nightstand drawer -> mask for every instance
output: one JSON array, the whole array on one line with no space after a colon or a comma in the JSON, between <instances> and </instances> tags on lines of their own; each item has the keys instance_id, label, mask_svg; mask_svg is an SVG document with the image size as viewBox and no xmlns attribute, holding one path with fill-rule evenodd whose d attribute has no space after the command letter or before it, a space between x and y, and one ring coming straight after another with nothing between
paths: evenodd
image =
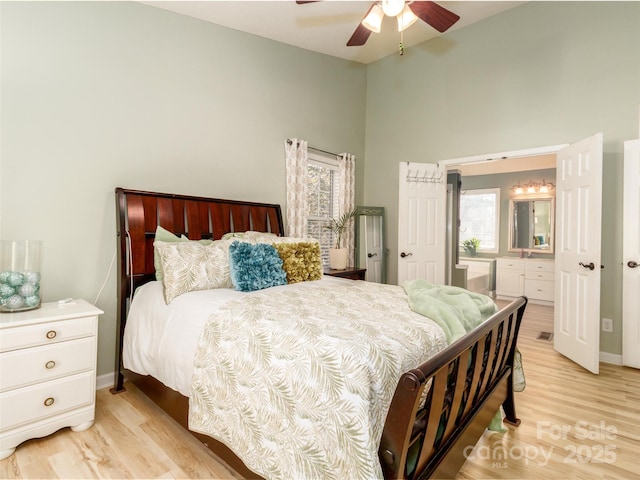
<instances>
[{"instance_id":1,"label":"nightstand drawer","mask_svg":"<svg viewBox=\"0 0 640 480\"><path fill-rule=\"evenodd\" d=\"M14 350L27 347L43 345L84 337L96 335L97 325L97 316L91 317L78 318L12 328L5 328L0 331L0 351L2 352Z\"/></svg>"},{"instance_id":2,"label":"nightstand drawer","mask_svg":"<svg viewBox=\"0 0 640 480\"><path fill-rule=\"evenodd\" d=\"M39 382L46 381L72 374L94 369L96 360L96 337L87 337L87 338L64 342L27 349L22 349L2 354L0 365L0 391L5 391Z\"/></svg>"},{"instance_id":3,"label":"nightstand drawer","mask_svg":"<svg viewBox=\"0 0 640 480\"><path fill-rule=\"evenodd\" d=\"M0 431L4 431L17 426L48 417L83 406L93 404L95 399L95 379L94 372L90 371L61 379L47 382L7 392L0 394Z\"/></svg>"}]
</instances>

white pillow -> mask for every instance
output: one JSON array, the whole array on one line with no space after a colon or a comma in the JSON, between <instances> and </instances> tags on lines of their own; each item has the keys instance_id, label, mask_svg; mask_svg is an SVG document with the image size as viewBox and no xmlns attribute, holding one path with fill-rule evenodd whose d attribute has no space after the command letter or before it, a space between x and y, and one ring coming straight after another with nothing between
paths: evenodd
<instances>
[{"instance_id":1,"label":"white pillow","mask_svg":"<svg viewBox=\"0 0 640 480\"><path fill-rule=\"evenodd\" d=\"M164 274L163 283L165 301L168 305L173 299L182 294L190 291L220 288L233 288L230 274L228 249L233 240L217 240L208 245L197 242L172 242L154 241L154 247L158 253Z\"/></svg>"}]
</instances>

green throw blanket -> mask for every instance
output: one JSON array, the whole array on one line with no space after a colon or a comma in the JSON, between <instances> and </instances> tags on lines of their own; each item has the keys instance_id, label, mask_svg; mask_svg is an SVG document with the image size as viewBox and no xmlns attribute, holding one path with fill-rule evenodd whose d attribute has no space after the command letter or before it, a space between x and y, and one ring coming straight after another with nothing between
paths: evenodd
<instances>
[{"instance_id":1,"label":"green throw blanket","mask_svg":"<svg viewBox=\"0 0 640 480\"><path fill-rule=\"evenodd\" d=\"M403 287L408 296L410 308L414 311L431 319L439 325L445 333L448 344L451 344L473 329L498 311L498 307L488 296L470 291L459 287L443 285L435 285L421 279L404 282ZM514 391L523 391L525 384L520 352L516 349L513 372ZM507 431L502 424L502 412L498 411L488 428L493 431Z\"/></svg>"},{"instance_id":2,"label":"green throw blanket","mask_svg":"<svg viewBox=\"0 0 640 480\"><path fill-rule=\"evenodd\" d=\"M403 287L408 296L410 308L414 311L432 319L442 328L445 333L448 344L453 343L494 314L498 309L496 305L488 296L472 292L459 287L442 285L434 285L424 280L418 279L405 282Z\"/></svg>"}]
</instances>

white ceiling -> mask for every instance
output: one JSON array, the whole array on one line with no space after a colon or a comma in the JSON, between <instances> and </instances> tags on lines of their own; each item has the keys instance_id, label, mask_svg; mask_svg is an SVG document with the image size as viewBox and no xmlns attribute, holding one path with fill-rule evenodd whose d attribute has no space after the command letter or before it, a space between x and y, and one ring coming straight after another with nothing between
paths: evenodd
<instances>
[{"instance_id":1,"label":"white ceiling","mask_svg":"<svg viewBox=\"0 0 640 480\"><path fill-rule=\"evenodd\" d=\"M142 3L196 18L227 27L317 52L366 64L370 63L397 52L400 38L394 18L385 17L380 34L372 33L365 45L360 47L347 47L346 43L373 1L345 1L331 0L299 5L294 0L280 1L236 1L146 1ZM524 1L443 1L437 3L462 17L449 31L456 30L524 3ZM404 44L407 49L441 34L422 21L418 21L404 32Z\"/></svg>"}]
</instances>

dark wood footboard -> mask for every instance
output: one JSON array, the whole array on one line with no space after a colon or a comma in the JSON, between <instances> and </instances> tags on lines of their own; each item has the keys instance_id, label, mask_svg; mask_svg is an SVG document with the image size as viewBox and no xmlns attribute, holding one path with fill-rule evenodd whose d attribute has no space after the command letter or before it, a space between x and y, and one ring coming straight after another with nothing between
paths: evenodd
<instances>
[{"instance_id":1,"label":"dark wood footboard","mask_svg":"<svg viewBox=\"0 0 640 480\"><path fill-rule=\"evenodd\" d=\"M501 405L504 409L506 422L516 425L520 422L516 416L512 376L518 333L527 302L526 297L520 297L452 345L417 368L403 374L396 389L387 417L379 450L379 455L385 478L453 478Z\"/></svg>"}]
</instances>

